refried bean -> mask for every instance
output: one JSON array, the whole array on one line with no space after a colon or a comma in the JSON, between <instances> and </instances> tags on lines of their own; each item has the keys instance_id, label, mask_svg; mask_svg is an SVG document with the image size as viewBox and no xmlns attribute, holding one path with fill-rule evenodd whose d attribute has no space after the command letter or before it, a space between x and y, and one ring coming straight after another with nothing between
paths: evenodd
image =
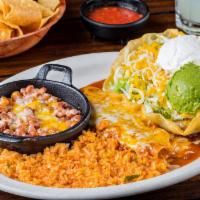
<instances>
[{"instance_id":1,"label":"refried bean","mask_svg":"<svg viewBox=\"0 0 200 200\"><path fill-rule=\"evenodd\" d=\"M48 93L45 87L40 88L36 88L32 85L28 85L26 88L22 88L20 91L16 91L12 93L10 98L2 96L0 99L0 131L9 134L19 136L44 136L54 134L66 130L71 127L78 123L81 119L81 115L80 111L72 107L72 106L56 97Z\"/></svg>"}]
</instances>

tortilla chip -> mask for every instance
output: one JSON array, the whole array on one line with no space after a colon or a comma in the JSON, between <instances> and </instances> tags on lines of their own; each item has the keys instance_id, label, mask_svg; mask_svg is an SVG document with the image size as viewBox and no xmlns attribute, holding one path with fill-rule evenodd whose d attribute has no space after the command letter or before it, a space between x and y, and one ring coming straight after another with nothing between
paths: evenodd
<instances>
[{"instance_id":1,"label":"tortilla chip","mask_svg":"<svg viewBox=\"0 0 200 200\"><path fill-rule=\"evenodd\" d=\"M1 12L2 10L4 20L8 22L17 26L24 27L31 27L28 29L33 30L37 29L40 25L42 19L42 15L40 9L38 5L35 1L31 0L2 0L1 8Z\"/></svg>"},{"instance_id":2,"label":"tortilla chip","mask_svg":"<svg viewBox=\"0 0 200 200\"><path fill-rule=\"evenodd\" d=\"M59 12L58 4L59 5L60 4L60 0L9 0L0 0L0 17L1 27L2 41L4 37L6 38L4 39L11 37L20 36L24 34L32 32L42 27ZM7 31L5 34L5 30L7 30Z\"/></svg>"},{"instance_id":3,"label":"tortilla chip","mask_svg":"<svg viewBox=\"0 0 200 200\"><path fill-rule=\"evenodd\" d=\"M15 30L13 31L15 32L11 35L14 37L21 36L23 35L23 33L20 27L15 25L8 22L3 19L3 16L0 12L0 23L3 24L11 29Z\"/></svg>"},{"instance_id":4,"label":"tortilla chip","mask_svg":"<svg viewBox=\"0 0 200 200\"><path fill-rule=\"evenodd\" d=\"M42 5L38 4L42 15L42 18L48 17L53 15L54 12L50 9L45 7Z\"/></svg>"},{"instance_id":5,"label":"tortilla chip","mask_svg":"<svg viewBox=\"0 0 200 200\"><path fill-rule=\"evenodd\" d=\"M42 15L42 20L40 26L40 28L44 26L48 21L56 15L58 14L59 10L59 8L58 8L54 11L50 10L52 9L47 8L42 5L38 4L40 8Z\"/></svg>"},{"instance_id":6,"label":"tortilla chip","mask_svg":"<svg viewBox=\"0 0 200 200\"><path fill-rule=\"evenodd\" d=\"M40 25L40 28L44 26L48 21L58 14L59 10L60 9L56 9L55 13L54 11L50 16L43 17Z\"/></svg>"},{"instance_id":7,"label":"tortilla chip","mask_svg":"<svg viewBox=\"0 0 200 200\"><path fill-rule=\"evenodd\" d=\"M38 3L42 5L47 8L52 9L50 10L55 11L59 4L60 4L60 0L38 0Z\"/></svg>"},{"instance_id":8,"label":"tortilla chip","mask_svg":"<svg viewBox=\"0 0 200 200\"><path fill-rule=\"evenodd\" d=\"M11 38L12 38L12 36L14 32L14 30L6 25L0 22L0 41L3 40L7 40Z\"/></svg>"}]
</instances>

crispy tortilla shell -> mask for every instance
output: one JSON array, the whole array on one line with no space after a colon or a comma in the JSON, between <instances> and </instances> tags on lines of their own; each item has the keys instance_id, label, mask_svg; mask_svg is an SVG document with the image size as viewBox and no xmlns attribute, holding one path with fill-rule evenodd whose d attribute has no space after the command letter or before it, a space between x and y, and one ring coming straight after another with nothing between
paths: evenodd
<instances>
[{"instance_id":1,"label":"crispy tortilla shell","mask_svg":"<svg viewBox=\"0 0 200 200\"><path fill-rule=\"evenodd\" d=\"M183 129L183 128L178 125L175 121L169 120L165 118L160 114L156 113L145 113L146 117L151 121L162 128L174 134L179 135L186 136L200 132L200 113L199 113L189 121L186 128ZM106 90L112 90L112 88L110 88L110 84L114 83L113 82L114 77L114 73L117 67L121 65L124 61L125 57L125 52L128 51L130 52L135 50L141 45L145 42L146 43L156 40L158 34L156 33L150 33L143 35L141 38L130 41L120 52L117 59L116 59L111 68L110 76L108 78L104 83L103 89ZM169 29L162 33L161 34L170 38L177 37L175 36L180 35L184 34L180 32L176 29Z\"/></svg>"},{"instance_id":2,"label":"crispy tortilla shell","mask_svg":"<svg viewBox=\"0 0 200 200\"><path fill-rule=\"evenodd\" d=\"M197 114L193 119L192 119L187 128L184 132L184 135L189 135L197 133L200 133L200 112L198 113Z\"/></svg>"},{"instance_id":3,"label":"crispy tortilla shell","mask_svg":"<svg viewBox=\"0 0 200 200\"><path fill-rule=\"evenodd\" d=\"M155 113L145 113L146 117L155 124L163 128L168 131L178 135L183 135L183 130L174 123L174 122L164 118L161 114Z\"/></svg>"},{"instance_id":4,"label":"crispy tortilla shell","mask_svg":"<svg viewBox=\"0 0 200 200\"><path fill-rule=\"evenodd\" d=\"M197 114L189 123L186 129L184 130L179 127L176 123L163 117L161 114L155 113L147 113L149 114L145 114L148 119L157 125L174 134L178 135L187 136L192 134L199 133L200 131L200 113Z\"/></svg>"}]
</instances>

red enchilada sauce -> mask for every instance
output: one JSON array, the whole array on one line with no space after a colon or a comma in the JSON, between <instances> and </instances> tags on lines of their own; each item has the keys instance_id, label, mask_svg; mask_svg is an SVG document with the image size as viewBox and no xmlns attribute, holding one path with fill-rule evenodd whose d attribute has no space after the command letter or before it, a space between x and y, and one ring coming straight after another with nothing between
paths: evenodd
<instances>
[{"instance_id":1,"label":"red enchilada sauce","mask_svg":"<svg viewBox=\"0 0 200 200\"><path fill-rule=\"evenodd\" d=\"M131 23L137 21L143 17L143 15L139 13L129 9L115 6L106 6L108 7L103 7L97 8L90 12L89 14L89 18L94 21L106 24L124 24Z\"/></svg>"}]
</instances>

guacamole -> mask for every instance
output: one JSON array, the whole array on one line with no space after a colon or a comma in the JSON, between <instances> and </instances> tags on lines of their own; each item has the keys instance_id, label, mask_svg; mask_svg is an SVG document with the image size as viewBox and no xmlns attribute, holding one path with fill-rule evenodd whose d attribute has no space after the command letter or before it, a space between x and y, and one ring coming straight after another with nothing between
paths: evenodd
<instances>
[{"instance_id":1,"label":"guacamole","mask_svg":"<svg viewBox=\"0 0 200 200\"><path fill-rule=\"evenodd\" d=\"M200 66L196 65L193 63L190 63L183 65L173 76L169 82L167 88L167 96L169 101L173 107L174 108L181 114L183 113L188 114L195 114L199 109L200 111Z\"/></svg>"}]
</instances>

